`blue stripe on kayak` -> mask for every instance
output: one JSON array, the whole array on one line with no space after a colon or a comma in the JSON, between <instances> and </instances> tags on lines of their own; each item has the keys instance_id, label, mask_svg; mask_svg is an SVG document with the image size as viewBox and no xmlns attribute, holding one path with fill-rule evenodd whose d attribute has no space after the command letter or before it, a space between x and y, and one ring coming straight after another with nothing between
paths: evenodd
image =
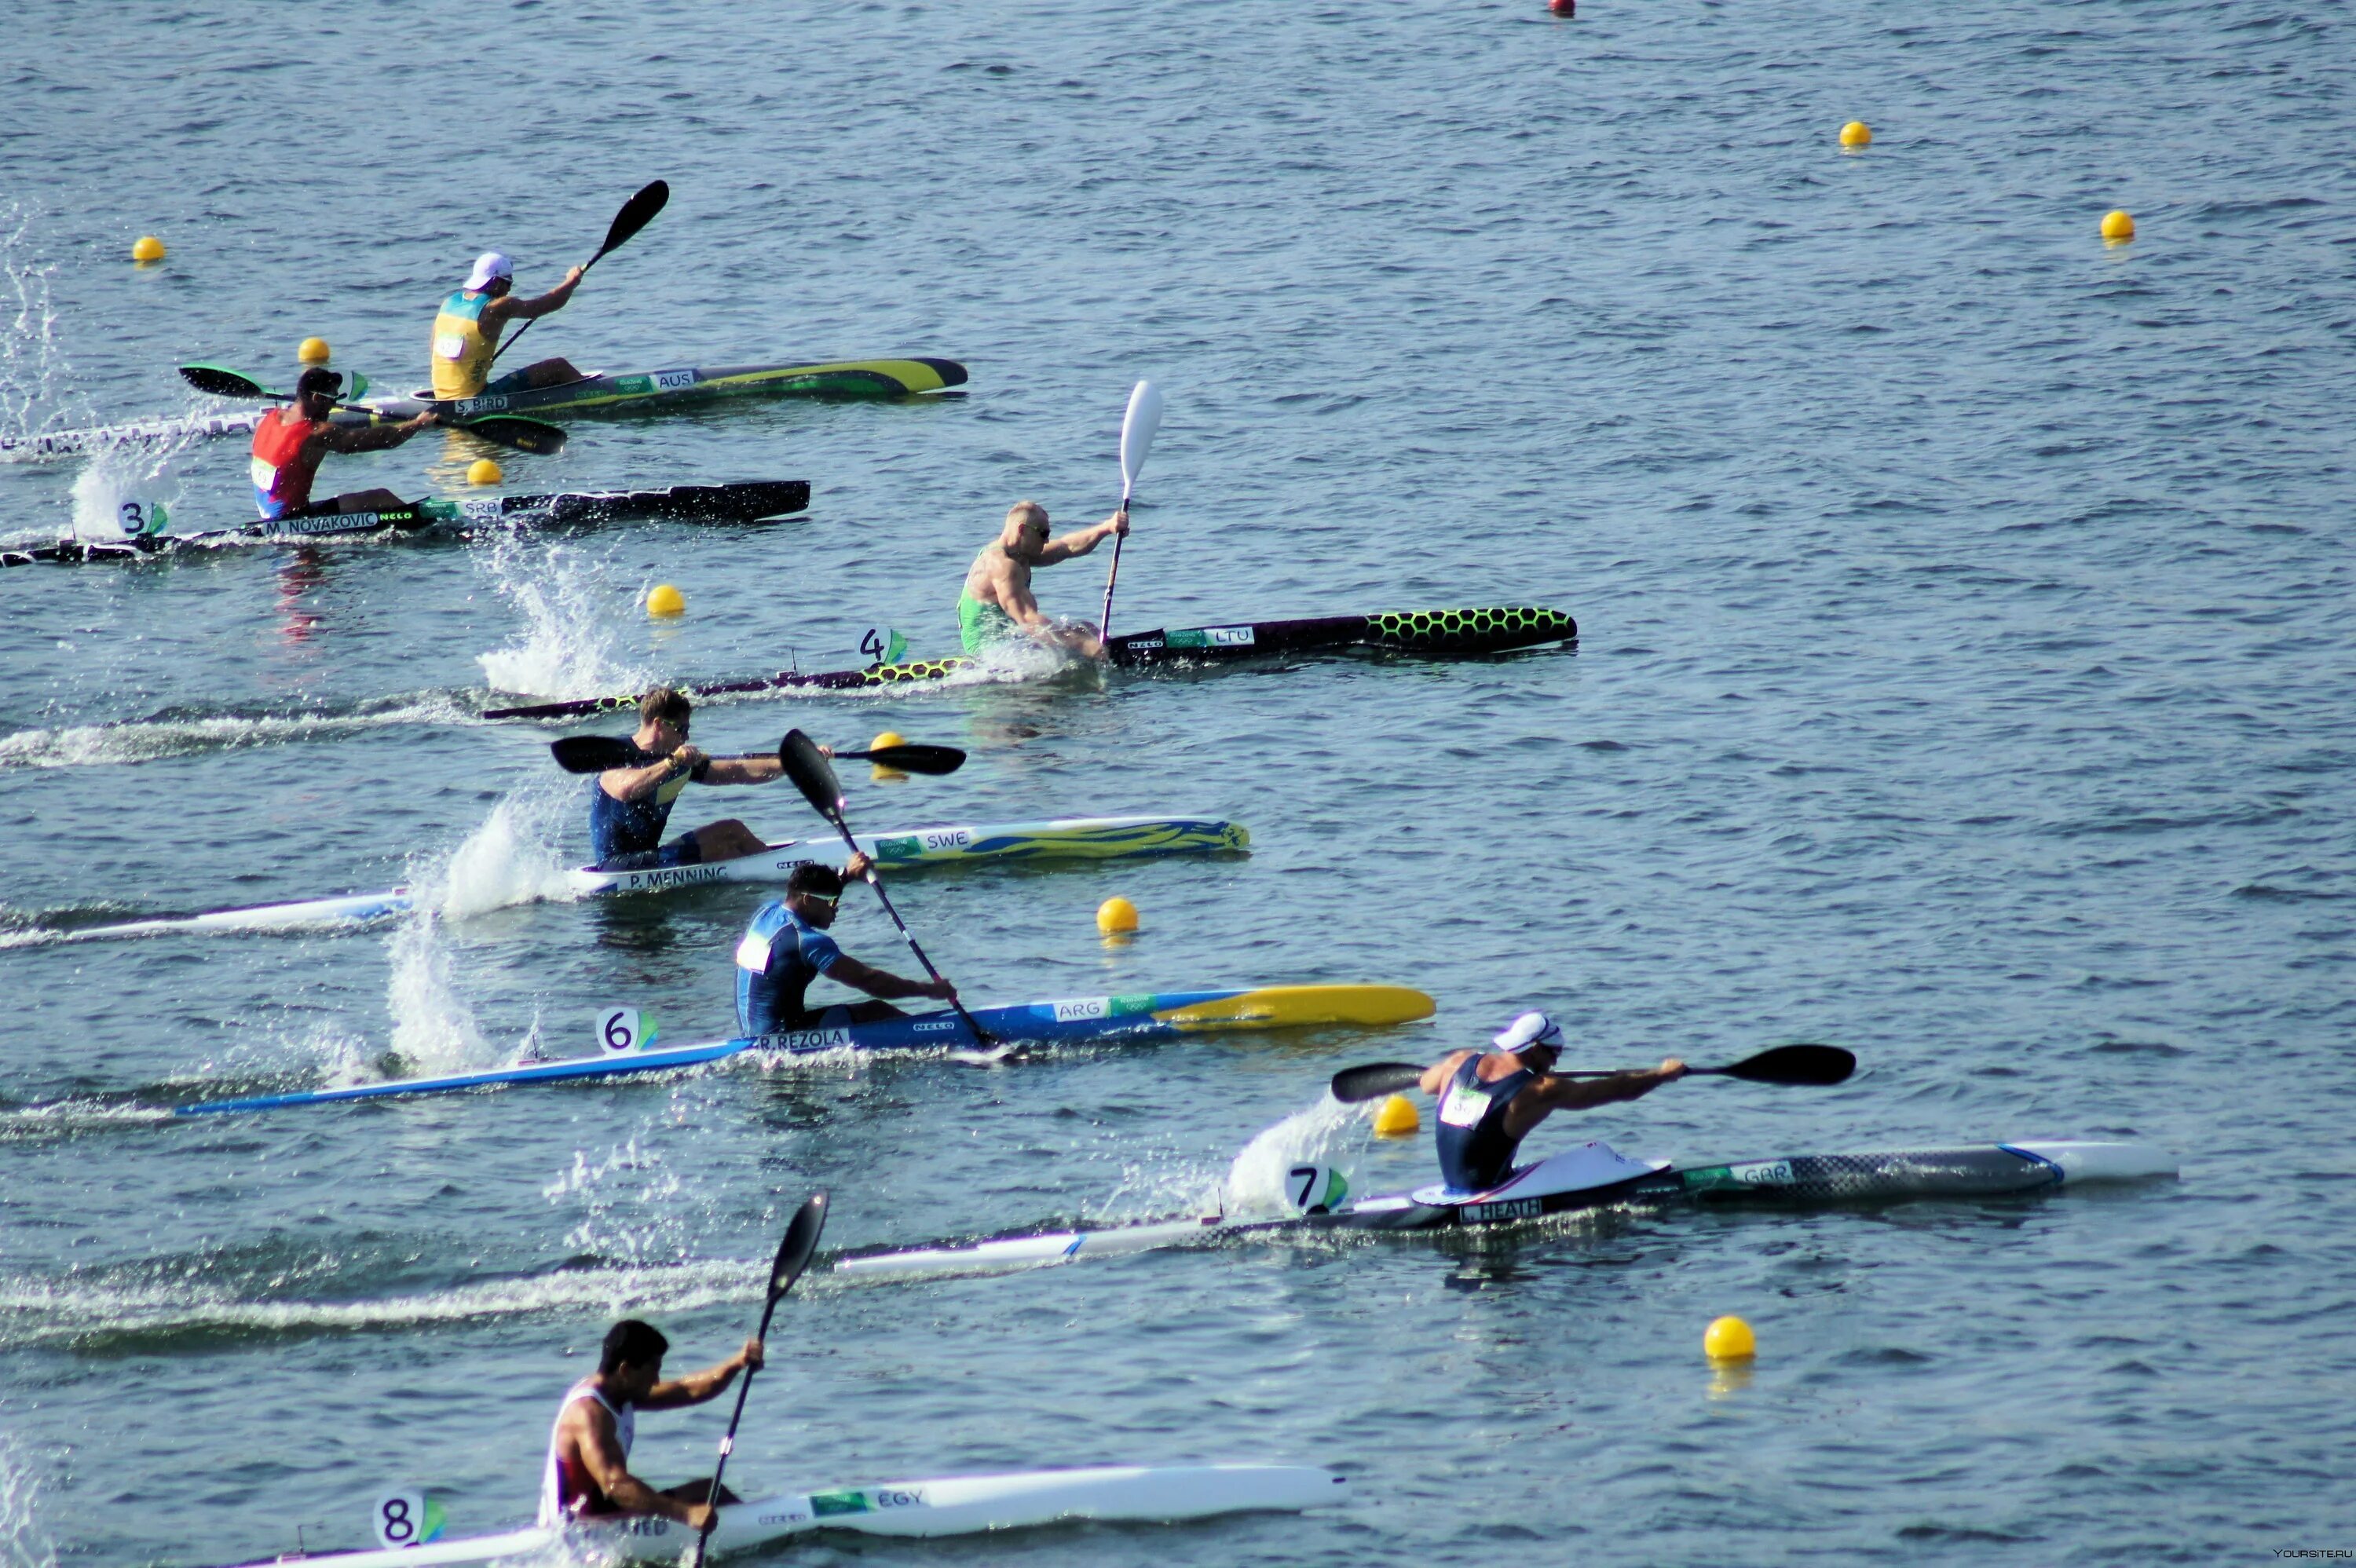
<instances>
[{"instance_id":1,"label":"blue stripe on kayak","mask_svg":"<svg viewBox=\"0 0 2356 1568\"><path fill-rule=\"evenodd\" d=\"M252 1112L366 1100L461 1092L509 1084L598 1079L692 1066L754 1051L807 1055L839 1049L894 1050L952 1047L971 1042L970 1030L954 1012L945 1010L899 1019L576 1060L539 1062L458 1074L407 1079L338 1088L199 1103L175 1107L180 1116ZM974 1016L994 1038L1031 1043L1125 1037L1141 1039L1178 1035L1182 1031L1154 1017L1157 1012L1237 997L1244 991L1231 988L1015 1005L975 1009Z\"/></svg>"}]
</instances>

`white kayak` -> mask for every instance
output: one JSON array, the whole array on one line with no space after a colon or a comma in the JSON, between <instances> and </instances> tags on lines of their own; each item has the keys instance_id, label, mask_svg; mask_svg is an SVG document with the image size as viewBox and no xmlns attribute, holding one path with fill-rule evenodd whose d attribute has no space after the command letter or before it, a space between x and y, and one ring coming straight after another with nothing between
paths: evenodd
<instances>
[{"instance_id":1,"label":"white kayak","mask_svg":"<svg viewBox=\"0 0 2356 1568\"><path fill-rule=\"evenodd\" d=\"M713 1553L739 1552L813 1530L848 1530L873 1535L935 1537L1049 1525L1067 1520L1166 1522L1249 1511L1293 1511L1342 1502L1347 1495L1345 1477L1312 1467L1222 1464L1170 1467L1115 1467L925 1479L776 1496L723 1507L708 1548ZM273 1559L265 1563L308 1562L345 1568L414 1568L517 1559L563 1548L567 1557L659 1563L678 1562L695 1537L685 1526L655 1517L629 1517L380 1549Z\"/></svg>"},{"instance_id":2,"label":"white kayak","mask_svg":"<svg viewBox=\"0 0 2356 1568\"><path fill-rule=\"evenodd\" d=\"M950 826L854 836L862 850L887 868L1145 857L1181 853L1238 852L1248 849L1250 835L1240 824L1215 817L1180 815L1091 817ZM412 912L416 904L412 889L398 889L58 931L57 941L114 940L178 933L269 932L371 922ZM839 839L778 842L759 854L693 866L624 870L583 867L565 873L565 888L574 897L662 891L723 883L780 884L803 862L841 859Z\"/></svg>"},{"instance_id":3,"label":"white kayak","mask_svg":"<svg viewBox=\"0 0 2356 1568\"><path fill-rule=\"evenodd\" d=\"M1454 1192L1438 1185L1352 1200L1342 1174L1322 1165L1302 1164L1290 1171L1286 1189L1295 1212L1271 1217L1210 1215L1089 1231L1059 1231L1005 1236L973 1243L847 1257L835 1264L837 1275L877 1280L1018 1270L1247 1236L1269 1237L1336 1230L1425 1231L1492 1226L1609 1207L1736 1202L1807 1206L1916 1199L1994 1197L2102 1182L2175 1178L2175 1157L2150 1145L2105 1142L2037 1142L1812 1156L1681 1167L1664 1160L1632 1160L1598 1141L1521 1167L1495 1189L1477 1193Z\"/></svg>"}]
</instances>

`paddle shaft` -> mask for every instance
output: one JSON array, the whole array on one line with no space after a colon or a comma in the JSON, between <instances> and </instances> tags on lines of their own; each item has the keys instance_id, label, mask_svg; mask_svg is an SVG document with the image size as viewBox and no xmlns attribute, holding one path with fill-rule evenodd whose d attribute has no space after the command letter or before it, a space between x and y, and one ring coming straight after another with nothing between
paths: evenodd
<instances>
[{"instance_id":1,"label":"paddle shaft","mask_svg":"<svg viewBox=\"0 0 2356 1568\"><path fill-rule=\"evenodd\" d=\"M631 238L655 216L668 201L669 190L667 183L657 180L635 194L618 213L599 250L582 267L583 277L599 260ZM529 320L496 349L489 363L493 365L535 325L535 320Z\"/></svg>"},{"instance_id":2,"label":"paddle shaft","mask_svg":"<svg viewBox=\"0 0 2356 1568\"><path fill-rule=\"evenodd\" d=\"M864 880L876 893L882 905L922 967L936 983L941 982L944 977L926 954L909 928L897 912L871 864ZM993 1043L992 1039L959 1000L952 996L948 1003L973 1034L978 1044L985 1048ZM828 819L836 828L846 847L854 854L861 852L854 837L839 812L828 812Z\"/></svg>"}]
</instances>

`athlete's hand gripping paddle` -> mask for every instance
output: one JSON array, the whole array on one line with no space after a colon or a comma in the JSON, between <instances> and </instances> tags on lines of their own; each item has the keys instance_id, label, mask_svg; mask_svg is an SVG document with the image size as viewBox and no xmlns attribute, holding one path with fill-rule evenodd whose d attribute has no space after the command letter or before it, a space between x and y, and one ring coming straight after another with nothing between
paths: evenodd
<instances>
[{"instance_id":1,"label":"athlete's hand gripping paddle","mask_svg":"<svg viewBox=\"0 0 2356 1568\"><path fill-rule=\"evenodd\" d=\"M1737 1063L1717 1068L1687 1068L1687 1075L1718 1075L1789 1086L1831 1086L1846 1081L1855 1070L1856 1057L1845 1049L1817 1044L1795 1044L1772 1048ZM1331 1081L1332 1096L1344 1104L1363 1103L1417 1086L1428 1065L1406 1063L1374 1063L1340 1071ZM1569 1078L1603 1078L1635 1070L1556 1070L1551 1075Z\"/></svg>"},{"instance_id":2,"label":"athlete's hand gripping paddle","mask_svg":"<svg viewBox=\"0 0 2356 1568\"><path fill-rule=\"evenodd\" d=\"M629 737L584 736L566 738L552 742L551 750L558 765L566 772L580 774L602 773L610 769L637 765L646 755ZM858 751L841 751L833 753L838 760L865 760L881 766L916 773L944 775L958 770L968 755L958 748L926 743L905 743ZM776 758L783 766L783 742L776 752L712 758L716 761L751 761Z\"/></svg>"},{"instance_id":3,"label":"athlete's hand gripping paddle","mask_svg":"<svg viewBox=\"0 0 2356 1568\"><path fill-rule=\"evenodd\" d=\"M755 1338L766 1340L776 1307L806 1269L815 1253L825 1221L829 1196L821 1190L806 1200L789 1223L773 1264L764 1308ZM705 1523L681 1560L683 1568L700 1568L711 1533L717 1522L722 1477L744 1408L755 1369L745 1370L726 1434L719 1445L718 1458L706 1500L713 1506Z\"/></svg>"},{"instance_id":4,"label":"athlete's hand gripping paddle","mask_svg":"<svg viewBox=\"0 0 2356 1568\"><path fill-rule=\"evenodd\" d=\"M1141 471L1164 410L1164 398L1150 381L1141 380L1133 389L1123 421L1120 446L1120 461L1123 481L1122 513L1128 512L1138 474ZM1098 635L1100 642L1108 636L1110 613L1124 537L1117 534Z\"/></svg>"},{"instance_id":5,"label":"athlete's hand gripping paddle","mask_svg":"<svg viewBox=\"0 0 2356 1568\"><path fill-rule=\"evenodd\" d=\"M780 747L779 759L784 771L815 809L837 829L846 846L855 854L860 850L842 816L843 796L830 764L807 735L797 728L787 734ZM944 979L895 910L872 864L864 877L921 966L937 983ZM971 1031L978 1044L986 1049L995 1042L962 1004L952 996L948 1003Z\"/></svg>"},{"instance_id":6,"label":"athlete's hand gripping paddle","mask_svg":"<svg viewBox=\"0 0 2356 1568\"><path fill-rule=\"evenodd\" d=\"M599 260L634 237L666 207L670 193L666 181L658 179L646 186L625 203L613 220L603 243L582 269L584 276ZM529 320L495 350L490 363L495 364L535 323Z\"/></svg>"},{"instance_id":7,"label":"athlete's hand gripping paddle","mask_svg":"<svg viewBox=\"0 0 2356 1568\"><path fill-rule=\"evenodd\" d=\"M562 452L568 439L563 429L546 421L516 415L489 415L476 419L449 421L453 426L497 444L536 454L552 455ZM290 401L296 394L269 389L252 379L225 368L207 365L188 365L178 368L183 379L198 390L213 397ZM393 417L352 402L340 400L334 406L338 410L367 414L374 423L399 423ZM356 376L348 398L361 397L367 382Z\"/></svg>"}]
</instances>

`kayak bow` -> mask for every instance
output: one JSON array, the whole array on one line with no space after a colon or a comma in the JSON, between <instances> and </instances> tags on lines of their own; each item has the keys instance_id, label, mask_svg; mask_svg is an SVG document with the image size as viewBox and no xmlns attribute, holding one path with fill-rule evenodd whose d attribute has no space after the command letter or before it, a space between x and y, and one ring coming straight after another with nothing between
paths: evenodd
<instances>
[{"instance_id":1,"label":"kayak bow","mask_svg":"<svg viewBox=\"0 0 2356 1568\"><path fill-rule=\"evenodd\" d=\"M1426 1019L1436 1009L1431 997L1412 988L1379 985L1313 985L1073 998L971 1009L991 1039L1005 1045L1119 1040L1125 1043L1196 1033L1308 1027L1380 1028ZM957 1011L945 1009L863 1023L823 1023L817 1028L681 1046L627 1050L584 1059L522 1062L504 1068L303 1092L189 1104L174 1108L179 1115L249 1113L361 1100L450 1093L503 1085L609 1078L696 1066L751 1052L802 1055L838 1051L938 1050L967 1045L974 1037Z\"/></svg>"},{"instance_id":2,"label":"kayak bow","mask_svg":"<svg viewBox=\"0 0 2356 1568\"><path fill-rule=\"evenodd\" d=\"M1577 640L1578 627L1571 616L1543 606L1503 606L1339 616L1151 631L1117 635L1107 643L1108 662L1125 667L1213 664L1294 654L1365 650L1431 656L1483 655ZM862 690L937 681L980 666L981 660L954 656L941 659L872 665L862 669L807 674L793 672L687 688L692 698L799 689ZM537 720L581 717L634 708L639 699L637 693L489 709L484 718Z\"/></svg>"}]
</instances>

